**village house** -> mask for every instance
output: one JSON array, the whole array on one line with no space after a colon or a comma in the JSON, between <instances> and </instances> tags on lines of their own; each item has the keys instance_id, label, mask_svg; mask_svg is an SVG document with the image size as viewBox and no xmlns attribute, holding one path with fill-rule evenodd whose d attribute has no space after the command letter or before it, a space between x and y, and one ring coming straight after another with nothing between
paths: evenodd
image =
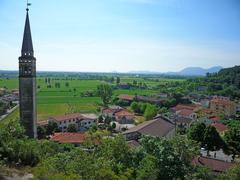
<instances>
[{"instance_id":1,"label":"village house","mask_svg":"<svg viewBox=\"0 0 240 180\"><path fill-rule=\"evenodd\" d=\"M179 117L186 118L193 120L197 118L197 114L192 110L188 109L183 109L176 111L176 115Z\"/></svg>"},{"instance_id":2,"label":"village house","mask_svg":"<svg viewBox=\"0 0 240 180\"><path fill-rule=\"evenodd\" d=\"M90 113L92 114L80 114L83 116L80 118L81 119L77 121L78 125L79 132L80 131L85 131L91 127L93 125L97 123L98 117L96 114Z\"/></svg>"},{"instance_id":3,"label":"village house","mask_svg":"<svg viewBox=\"0 0 240 180\"><path fill-rule=\"evenodd\" d=\"M170 121L162 117L156 117L155 119L148 121L147 121L124 132L123 133L123 134L127 141L138 141L138 140L141 136L142 135L147 135L155 137L161 137L170 138L174 136L175 134L175 125Z\"/></svg>"},{"instance_id":4,"label":"village house","mask_svg":"<svg viewBox=\"0 0 240 180\"><path fill-rule=\"evenodd\" d=\"M63 132L61 133L54 133L50 138L51 141L57 142L62 144L63 143L68 143L73 144L77 146L78 146L86 140L86 134L84 133L71 133Z\"/></svg>"},{"instance_id":5,"label":"village house","mask_svg":"<svg viewBox=\"0 0 240 180\"><path fill-rule=\"evenodd\" d=\"M236 106L235 102L228 100L230 99L225 97L219 96L214 96L212 100L210 102L210 109L213 111L217 112L219 114L223 114L229 117L236 115Z\"/></svg>"},{"instance_id":6,"label":"village house","mask_svg":"<svg viewBox=\"0 0 240 180\"><path fill-rule=\"evenodd\" d=\"M41 121L37 124L40 126L45 126L49 123L47 122L53 122L57 123L58 127L60 128L62 132L66 132L68 127L70 124L74 124L78 130L79 131L85 131L91 127L93 125L97 123L97 121L98 117L94 114L86 114L74 113L72 114L68 114L60 116L53 117L49 117L46 121Z\"/></svg>"},{"instance_id":7,"label":"village house","mask_svg":"<svg viewBox=\"0 0 240 180\"><path fill-rule=\"evenodd\" d=\"M124 109L116 113L115 114L115 120L120 124L133 124L134 122L134 117L135 117L134 113L131 112L125 109Z\"/></svg>"},{"instance_id":8,"label":"village house","mask_svg":"<svg viewBox=\"0 0 240 180\"><path fill-rule=\"evenodd\" d=\"M134 123L134 119L135 117L134 113L133 113L126 109L119 106L110 106L107 108L102 109L102 114L106 119L106 117L110 117L114 119L113 120L118 122L120 124L132 124Z\"/></svg>"},{"instance_id":9,"label":"village house","mask_svg":"<svg viewBox=\"0 0 240 180\"><path fill-rule=\"evenodd\" d=\"M184 117L176 117L175 122L177 128L180 129L185 129L189 128L194 121L193 119Z\"/></svg>"},{"instance_id":10,"label":"village house","mask_svg":"<svg viewBox=\"0 0 240 180\"><path fill-rule=\"evenodd\" d=\"M214 127L215 127L219 134L224 135L224 134L228 129L229 128L225 125L221 123L216 122L211 125Z\"/></svg>"},{"instance_id":11,"label":"village house","mask_svg":"<svg viewBox=\"0 0 240 180\"><path fill-rule=\"evenodd\" d=\"M130 103L134 101L134 96L132 95L122 94L117 97L121 100L122 100L126 101Z\"/></svg>"}]
</instances>

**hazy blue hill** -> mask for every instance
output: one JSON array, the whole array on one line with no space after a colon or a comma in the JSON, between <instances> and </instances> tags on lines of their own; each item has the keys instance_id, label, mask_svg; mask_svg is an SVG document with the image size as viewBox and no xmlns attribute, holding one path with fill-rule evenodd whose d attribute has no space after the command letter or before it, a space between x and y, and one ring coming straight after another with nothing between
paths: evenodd
<instances>
[{"instance_id":1,"label":"hazy blue hill","mask_svg":"<svg viewBox=\"0 0 240 180\"><path fill-rule=\"evenodd\" d=\"M201 76L205 76L207 72L208 73L215 73L221 70L223 68L220 66L215 66L208 69L206 69L199 67L190 67L186 68L179 72L180 75L190 75Z\"/></svg>"}]
</instances>

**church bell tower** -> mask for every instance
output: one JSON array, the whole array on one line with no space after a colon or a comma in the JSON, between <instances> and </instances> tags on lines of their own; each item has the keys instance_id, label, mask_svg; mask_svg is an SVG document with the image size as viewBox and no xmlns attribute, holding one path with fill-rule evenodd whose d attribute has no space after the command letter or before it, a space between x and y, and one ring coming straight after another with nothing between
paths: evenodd
<instances>
[{"instance_id":1,"label":"church bell tower","mask_svg":"<svg viewBox=\"0 0 240 180\"><path fill-rule=\"evenodd\" d=\"M29 10L27 7L26 12L26 18L24 32L21 52L21 56L19 58L19 90L20 120L20 124L25 128L26 134L28 137L33 138L37 138L37 128L36 124L37 120L36 111L36 59L34 55L32 40L30 27L29 16Z\"/></svg>"}]
</instances>

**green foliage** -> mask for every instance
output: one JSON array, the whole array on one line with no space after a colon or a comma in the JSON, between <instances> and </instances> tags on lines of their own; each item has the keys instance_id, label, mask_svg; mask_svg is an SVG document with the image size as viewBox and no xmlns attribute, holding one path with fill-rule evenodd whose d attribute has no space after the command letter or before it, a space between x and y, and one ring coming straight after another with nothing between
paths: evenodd
<instances>
[{"instance_id":1,"label":"green foliage","mask_svg":"<svg viewBox=\"0 0 240 180\"><path fill-rule=\"evenodd\" d=\"M78 132L77 126L74 124L69 124L67 130L67 132Z\"/></svg>"},{"instance_id":2,"label":"green foliage","mask_svg":"<svg viewBox=\"0 0 240 180\"><path fill-rule=\"evenodd\" d=\"M149 137L145 137L141 140L141 144L144 148L142 150L144 154L146 153L151 155L155 157L157 162L158 175L158 179L178 179L184 178L184 176L190 172L191 168L191 161L192 159L197 153L198 146L193 142L186 139L186 138L180 136L175 138L176 139L168 140L159 138Z\"/></svg>"},{"instance_id":3,"label":"green foliage","mask_svg":"<svg viewBox=\"0 0 240 180\"><path fill-rule=\"evenodd\" d=\"M208 150L217 150L221 148L222 147L224 147L224 143L220 136L215 127L211 126L207 126L205 130L204 135L203 143Z\"/></svg>"},{"instance_id":4,"label":"green foliage","mask_svg":"<svg viewBox=\"0 0 240 180\"><path fill-rule=\"evenodd\" d=\"M97 86L97 92L98 94L102 99L104 105L107 105L109 102L113 93L112 87L107 84L101 84Z\"/></svg>"},{"instance_id":5,"label":"green foliage","mask_svg":"<svg viewBox=\"0 0 240 180\"><path fill-rule=\"evenodd\" d=\"M194 125L193 123L189 129L188 128L187 134L188 138L193 140L197 142L203 143L205 130L206 126L204 123L194 123Z\"/></svg>"},{"instance_id":6,"label":"green foliage","mask_svg":"<svg viewBox=\"0 0 240 180\"><path fill-rule=\"evenodd\" d=\"M159 172L158 168L157 161L156 157L155 157L151 155L147 154L140 162L139 166L137 170L137 178L135 179L140 180L153 180L157 179Z\"/></svg>"},{"instance_id":7,"label":"green foliage","mask_svg":"<svg viewBox=\"0 0 240 180\"><path fill-rule=\"evenodd\" d=\"M234 128L230 128L230 130L225 133L224 138L225 141L229 148L230 149L231 149L233 154L240 154L240 128L236 127L232 127Z\"/></svg>"},{"instance_id":8,"label":"green foliage","mask_svg":"<svg viewBox=\"0 0 240 180\"><path fill-rule=\"evenodd\" d=\"M150 120L154 118L152 117L155 117L157 114L157 107L153 105L148 104L145 110L144 115L144 116L146 120Z\"/></svg>"},{"instance_id":9,"label":"green foliage","mask_svg":"<svg viewBox=\"0 0 240 180\"><path fill-rule=\"evenodd\" d=\"M224 144L224 142L217 131L216 128L210 125L207 126L203 123L194 123L188 130L187 134L189 139L191 139L199 143L201 143L201 146L205 147L209 150L217 150L217 149L225 147Z\"/></svg>"},{"instance_id":10,"label":"green foliage","mask_svg":"<svg viewBox=\"0 0 240 180\"><path fill-rule=\"evenodd\" d=\"M146 120L150 120L151 119L155 116L157 115L158 109L156 106L148 103L137 102L133 102L131 105L131 107L130 107L132 111L134 111L136 113L143 114Z\"/></svg>"}]
</instances>

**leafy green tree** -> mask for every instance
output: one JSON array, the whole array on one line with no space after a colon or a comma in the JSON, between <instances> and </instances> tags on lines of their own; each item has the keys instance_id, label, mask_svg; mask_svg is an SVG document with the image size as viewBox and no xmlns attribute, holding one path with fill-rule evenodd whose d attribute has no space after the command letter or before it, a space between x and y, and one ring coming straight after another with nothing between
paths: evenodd
<instances>
[{"instance_id":1,"label":"leafy green tree","mask_svg":"<svg viewBox=\"0 0 240 180\"><path fill-rule=\"evenodd\" d=\"M104 105L107 105L109 102L113 93L112 87L107 84L101 84L97 86L97 93L102 99Z\"/></svg>"},{"instance_id":2,"label":"leafy green tree","mask_svg":"<svg viewBox=\"0 0 240 180\"><path fill-rule=\"evenodd\" d=\"M155 117L157 114L157 110L156 106L148 104L145 110L144 115L144 116L146 120L150 120L154 118L152 117Z\"/></svg>"},{"instance_id":3,"label":"leafy green tree","mask_svg":"<svg viewBox=\"0 0 240 180\"><path fill-rule=\"evenodd\" d=\"M157 161L156 157L155 157L151 155L147 154L140 162L140 164L137 170L137 174L136 179L139 180L153 180L157 179L159 172L158 168Z\"/></svg>"},{"instance_id":4,"label":"leafy green tree","mask_svg":"<svg viewBox=\"0 0 240 180\"><path fill-rule=\"evenodd\" d=\"M67 128L67 132L78 132L78 130L76 124L69 124Z\"/></svg>"},{"instance_id":5,"label":"leafy green tree","mask_svg":"<svg viewBox=\"0 0 240 180\"><path fill-rule=\"evenodd\" d=\"M38 139L42 139L46 138L46 129L44 127L40 126L38 126L37 129Z\"/></svg>"},{"instance_id":6,"label":"leafy green tree","mask_svg":"<svg viewBox=\"0 0 240 180\"><path fill-rule=\"evenodd\" d=\"M225 141L227 145L231 151L232 155L233 153L235 157L236 154L240 154L240 128L236 127L232 127L234 128L230 128L230 130L225 133L224 138Z\"/></svg>"},{"instance_id":7,"label":"leafy green tree","mask_svg":"<svg viewBox=\"0 0 240 180\"><path fill-rule=\"evenodd\" d=\"M58 124L56 122L50 121L49 121L46 127L46 134L49 135L53 134L54 132L58 132L61 130L58 128Z\"/></svg>"},{"instance_id":8,"label":"leafy green tree","mask_svg":"<svg viewBox=\"0 0 240 180\"><path fill-rule=\"evenodd\" d=\"M120 77L117 77L116 82L118 84L119 84L121 80L120 81Z\"/></svg>"},{"instance_id":9,"label":"leafy green tree","mask_svg":"<svg viewBox=\"0 0 240 180\"><path fill-rule=\"evenodd\" d=\"M204 135L206 127L207 126L203 123L194 123L194 125L193 123L189 129L188 128L187 134L188 138L197 142L203 143L204 139Z\"/></svg>"},{"instance_id":10,"label":"leafy green tree","mask_svg":"<svg viewBox=\"0 0 240 180\"><path fill-rule=\"evenodd\" d=\"M224 143L216 129L216 128L210 125L208 126L207 126L204 132L203 144L206 146L207 150L217 150L221 148L222 147L224 147Z\"/></svg>"}]
</instances>

